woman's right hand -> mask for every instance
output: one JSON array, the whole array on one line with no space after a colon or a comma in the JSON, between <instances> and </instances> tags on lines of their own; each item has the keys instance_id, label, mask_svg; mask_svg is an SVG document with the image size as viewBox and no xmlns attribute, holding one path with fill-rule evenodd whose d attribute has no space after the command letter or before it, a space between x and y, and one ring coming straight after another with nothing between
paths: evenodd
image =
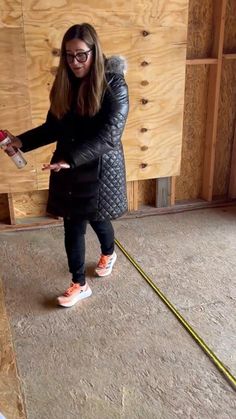
<instances>
[{"instance_id":1,"label":"woman's right hand","mask_svg":"<svg viewBox=\"0 0 236 419\"><path fill-rule=\"evenodd\" d=\"M3 146L4 151L5 150L10 146L17 147L15 148L20 148L22 147L22 143L20 139L20 138L17 137L12 134L7 130L4 130L4 131L11 140L11 143L7 144L9 145Z\"/></svg>"}]
</instances>

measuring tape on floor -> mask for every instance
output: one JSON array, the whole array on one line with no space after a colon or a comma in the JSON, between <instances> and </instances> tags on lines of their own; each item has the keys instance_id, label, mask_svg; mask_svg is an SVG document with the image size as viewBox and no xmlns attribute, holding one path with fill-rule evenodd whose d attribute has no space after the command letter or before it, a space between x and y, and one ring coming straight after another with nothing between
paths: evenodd
<instances>
[{"instance_id":1,"label":"measuring tape on floor","mask_svg":"<svg viewBox=\"0 0 236 419\"><path fill-rule=\"evenodd\" d=\"M236 379L224 365L217 357L214 353L207 345L204 341L195 331L190 325L159 289L151 279L142 269L138 264L129 254L117 239L115 239L115 242L118 247L132 264L153 289L160 298L180 322L188 332L201 348L210 358L227 380L234 390L236 390Z\"/></svg>"}]
</instances>

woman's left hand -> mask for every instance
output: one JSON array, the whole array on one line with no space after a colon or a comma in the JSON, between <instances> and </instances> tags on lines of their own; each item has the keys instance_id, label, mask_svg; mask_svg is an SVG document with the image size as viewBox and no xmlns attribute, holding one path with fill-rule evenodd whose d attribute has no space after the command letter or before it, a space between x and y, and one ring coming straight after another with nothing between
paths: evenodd
<instances>
[{"instance_id":1,"label":"woman's left hand","mask_svg":"<svg viewBox=\"0 0 236 419\"><path fill-rule=\"evenodd\" d=\"M42 170L52 170L56 172L58 172L62 169L69 169L70 167L70 165L64 161L59 161L59 162L51 164L43 164Z\"/></svg>"}]
</instances>

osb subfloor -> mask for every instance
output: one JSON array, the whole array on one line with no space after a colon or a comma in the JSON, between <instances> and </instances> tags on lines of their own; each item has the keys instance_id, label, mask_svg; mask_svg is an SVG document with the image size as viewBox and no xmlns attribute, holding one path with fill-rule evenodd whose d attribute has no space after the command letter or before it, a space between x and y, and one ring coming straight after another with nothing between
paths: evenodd
<instances>
[{"instance_id":1,"label":"osb subfloor","mask_svg":"<svg viewBox=\"0 0 236 419\"><path fill-rule=\"evenodd\" d=\"M117 248L118 260L111 277L100 279L93 277L93 271L99 252L98 242L89 226L87 237L87 255L88 277L93 293L91 297L71 309L58 308L55 304L55 298L70 282L63 245L63 228L58 226L42 230L0 233L0 258L1 262L0 275L4 284L4 298L10 324L22 391L28 419L188 419L235 419L236 409L236 393L204 353L121 252ZM236 208L232 207L128 220L119 220L114 223L117 238L168 298L235 376L236 369ZM0 336L1 340L0 410L8 419L23 418L21 397L19 391L5 312L1 304Z\"/></svg>"},{"instance_id":2,"label":"osb subfloor","mask_svg":"<svg viewBox=\"0 0 236 419\"><path fill-rule=\"evenodd\" d=\"M12 346L12 340L5 308L1 278L0 281L0 413L4 412L5 417L11 419L24 419L25 417L22 395L20 388L19 378L18 378L16 366L14 350Z\"/></svg>"}]
</instances>

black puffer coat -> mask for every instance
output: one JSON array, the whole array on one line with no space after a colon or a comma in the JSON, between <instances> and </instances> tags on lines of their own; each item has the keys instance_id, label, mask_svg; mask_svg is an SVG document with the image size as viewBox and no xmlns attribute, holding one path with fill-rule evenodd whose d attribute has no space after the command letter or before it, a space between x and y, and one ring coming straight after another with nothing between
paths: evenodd
<instances>
[{"instance_id":1,"label":"black puffer coat","mask_svg":"<svg viewBox=\"0 0 236 419\"><path fill-rule=\"evenodd\" d=\"M62 169L58 172L51 172L49 188L48 212L57 216L96 220L113 219L122 215L127 209L125 169L123 150L121 139L127 117L129 105L128 96L128 90L123 74L125 63L121 57L111 57L106 62L106 76L109 86L105 93L100 112L93 117L81 117L73 110L59 120L49 112L46 121L43 125L19 135L23 145L22 151L26 152L47 144L57 141L56 149L52 158L51 163L64 160L70 164L71 169Z\"/></svg>"}]
</instances>

